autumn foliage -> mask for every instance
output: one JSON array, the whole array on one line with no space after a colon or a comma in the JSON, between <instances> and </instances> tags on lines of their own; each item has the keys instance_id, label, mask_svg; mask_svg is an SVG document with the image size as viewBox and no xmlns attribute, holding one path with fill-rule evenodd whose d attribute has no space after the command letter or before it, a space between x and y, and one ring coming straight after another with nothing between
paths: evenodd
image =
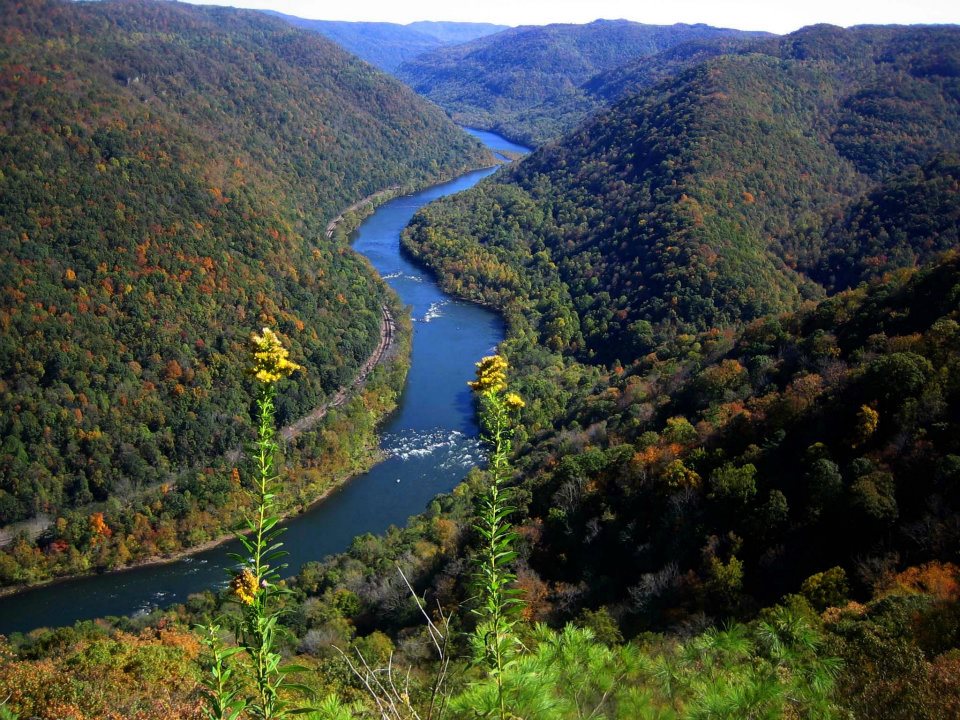
<instances>
[{"instance_id":1,"label":"autumn foliage","mask_svg":"<svg viewBox=\"0 0 960 720\"><path fill-rule=\"evenodd\" d=\"M190 631L163 627L151 628L135 633L99 629L94 626L80 636L68 631L47 637L57 652L47 651L41 659L18 658L0 639L0 698L6 698L5 707L23 717L57 720L68 717L77 720L115 720L135 718L139 720L199 719L202 715L198 701L195 663L201 649L197 637Z\"/></svg>"}]
</instances>

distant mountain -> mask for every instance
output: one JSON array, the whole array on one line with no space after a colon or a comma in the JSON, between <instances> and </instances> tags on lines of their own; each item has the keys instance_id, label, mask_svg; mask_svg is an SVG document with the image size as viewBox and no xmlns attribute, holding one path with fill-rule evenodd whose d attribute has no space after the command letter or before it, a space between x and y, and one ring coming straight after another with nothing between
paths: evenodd
<instances>
[{"instance_id":1,"label":"distant mountain","mask_svg":"<svg viewBox=\"0 0 960 720\"><path fill-rule=\"evenodd\" d=\"M325 225L340 209L385 186L419 184L485 162L489 155L433 105L326 39L258 13L148 1L86 3L2 0L0 17L0 359L0 523L134 494L139 489L171 482L149 519L175 525L198 508L215 512L229 492L229 482L200 483L195 475L240 443L250 428L244 369L248 333L269 324L288 336L296 362L307 366L278 410L284 421L313 409L355 372L377 343L384 290L363 260L323 235ZM83 545L87 518L66 542ZM195 486L185 494L175 481L184 477Z\"/></svg>"},{"instance_id":2,"label":"distant mountain","mask_svg":"<svg viewBox=\"0 0 960 720\"><path fill-rule=\"evenodd\" d=\"M720 41L715 52L730 51L728 44L741 39L767 37L765 33L751 33L699 25L654 26L619 20L599 20L586 25L555 25L515 28L452 47L439 49L402 64L397 74L419 92L438 103L461 124L499 131L519 140L536 144L569 130L609 100L614 92L588 83L614 82L593 79L599 74L606 73L638 59L652 56L686 42ZM672 70L683 60L682 54L664 64ZM666 69L658 75L650 70L651 77L664 77ZM688 49L687 60L698 51Z\"/></svg>"},{"instance_id":3,"label":"distant mountain","mask_svg":"<svg viewBox=\"0 0 960 720\"><path fill-rule=\"evenodd\" d=\"M642 57L593 76L581 86L583 90L598 101L611 104L629 93L635 93L679 74L683 70L721 55L748 52L759 41L755 35L744 33L740 35L726 35L688 40L660 52Z\"/></svg>"},{"instance_id":4,"label":"distant mountain","mask_svg":"<svg viewBox=\"0 0 960 720\"><path fill-rule=\"evenodd\" d=\"M756 44L754 51L715 57L651 88L631 95L566 137L539 150L515 168L465 193L426 208L415 220L407 239L410 249L437 268L450 290L508 308L529 319L541 343L585 357L629 361L673 334L721 327L782 311L892 269L926 262L956 243L956 160L944 154L960 150L960 27L847 29L820 26Z\"/></svg>"},{"instance_id":5,"label":"distant mountain","mask_svg":"<svg viewBox=\"0 0 960 720\"><path fill-rule=\"evenodd\" d=\"M392 72L403 62L448 45L465 42L504 30L507 26L479 23L439 22L422 21L404 25L382 22L357 22L314 20L301 18L273 11L264 11L298 27L318 33L332 40L356 55L385 71Z\"/></svg>"},{"instance_id":6,"label":"distant mountain","mask_svg":"<svg viewBox=\"0 0 960 720\"><path fill-rule=\"evenodd\" d=\"M406 27L433 37L445 44L460 44L509 29L509 26L484 23L450 22L433 21L419 21L410 23Z\"/></svg>"},{"instance_id":7,"label":"distant mountain","mask_svg":"<svg viewBox=\"0 0 960 720\"><path fill-rule=\"evenodd\" d=\"M708 59L722 55L748 51L758 40L753 36L732 36L723 35L683 42L664 51L649 55L595 75L578 87L576 92L549 99L522 112L498 119L494 130L508 137L520 138L534 146L568 132L590 115L609 107L628 93L634 93L654 85Z\"/></svg>"}]
</instances>

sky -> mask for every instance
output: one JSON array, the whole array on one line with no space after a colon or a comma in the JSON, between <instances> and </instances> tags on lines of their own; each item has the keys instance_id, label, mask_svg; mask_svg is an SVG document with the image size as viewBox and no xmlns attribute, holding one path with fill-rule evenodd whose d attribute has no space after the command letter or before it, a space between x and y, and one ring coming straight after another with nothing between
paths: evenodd
<instances>
[{"instance_id":1,"label":"sky","mask_svg":"<svg viewBox=\"0 0 960 720\"><path fill-rule=\"evenodd\" d=\"M856 24L960 23L960 0L801 0L794 2L787 0L483 0L479 2L448 0L356 0L333 2L325 0L204 0L202 4L213 4L273 10L305 18L318 19L407 23L418 20L489 22L507 25L563 23L585 23L600 18L614 19L621 18L652 24L693 23L700 22L716 26L785 33L806 25L825 22L846 27Z\"/></svg>"}]
</instances>

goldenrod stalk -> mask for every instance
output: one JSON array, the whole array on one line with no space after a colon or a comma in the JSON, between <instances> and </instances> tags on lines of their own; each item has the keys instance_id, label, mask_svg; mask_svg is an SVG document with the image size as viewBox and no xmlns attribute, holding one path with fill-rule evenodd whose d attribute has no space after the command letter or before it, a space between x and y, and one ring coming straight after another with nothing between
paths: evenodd
<instances>
[{"instance_id":1,"label":"goldenrod stalk","mask_svg":"<svg viewBox=\"0 0 960 720\"><path fill-rule=\"evenodd\" d=\"M238 652L243 649L251 659L256 696L248 700L234 701L228 715L222 711L223 682L223 655L214 647L213 682L207 684L213 697L209 703L208 715L219 720L236 717L246 710L247 716L261 720L275 720L289 716L288 704L281 696L281 691L295 687L283 678L293 668L280 666L281 655L275 650L275 631L281 613L274 603L282 591L278 584L280 577L276 561L284 555L278 538L282 531L277 525L279 518L273 511L278 477L275 470L277 452L275 412L276 382L302 368L288 359L288 353L273 330L264 327L262 336L252 335L253 352L250 373L258 383L257 404L257 437L255 445L256 479L252 493L255 505L253 518L247 517L247 526L253 537L238 536L249 555L233 557L245 567L231 580L231 592L243 607L243 617L237 632Z\"/></svg>"},{"instance_id":2,"label":"goldenrod stalk","mask_svg":"<svg viewBox=\"0 0 960 720\"><path fill-rule=\"evenodd\" d=\"M257 589L243 614L247 644L254 661L254 672L258 696L254 708L254 716L264 719L278 717L276 705L277 695L275 685L278 655L272 649L272 630L276 617L270 607L272 583L278 575L266 560L270 549L268 544L278 533L272 532L276 519L268 514L272 511L273 485L276 479L273 471L277 447L274 440L275 428L274 398L275 387L272 381L262 383L257 401L259 416L256 459L258 475L256 489L257 505L252 556L250 560Z\"/></svg>"},{"instance_id":3,"label":"goldenrod stalk","mask_svg":"<svg viewBox=\"0 0 960 720\"><path fill-rule=\"evenodd\" d=\"M516 645L514 631L517 605L521 602L511 586L517 577L507 568L517 554L513 549L517 536L507 518L516 510L509 503L509 490L506 486L510 474L509 459L511 454L514 423L513 415L525 405L516 393L506 393L507 361L498 355L482 359L477 365L477 380L469 384L480 398L484 438L491 449L489 468L490 483L486 493L480 500L476 530L483 540L482 555L476 578L480 599L479 608L474 612L481 617L475 637L476 653L485 660L496 686L499 715L502 720L508 717L503 681L503 677Z\"/></svg>"},{"instance_id":4,"label":"goldenrod stalk","mask_svg":"<svg viewBox=\"0 0 960 720\"><path fill-rule=\"evenodd\" d=\"M258 488L258 508L257 529L254 558L254 572L259 584L264 578L264 553L266 548L265 539L267 513L271 506L270 486L276 478L274 470L275 455L278 449L274 439L275 435L275 411L274 404L275 388L273 384L262 385L257 402L260 419L258 430L257 448Z\"/></svg>"}]
</instances>

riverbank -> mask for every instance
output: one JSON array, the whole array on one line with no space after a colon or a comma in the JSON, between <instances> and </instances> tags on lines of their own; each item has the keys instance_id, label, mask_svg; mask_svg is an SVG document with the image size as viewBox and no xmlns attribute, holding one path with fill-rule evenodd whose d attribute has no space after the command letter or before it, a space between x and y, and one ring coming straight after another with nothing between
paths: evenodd
<instances>
[{"instance_id":1,"label":"riverbank","mask_svg":"<svg viewBox=\"0 0 960 720\"><path fill-rule=\"evenodd\" d=\"M332 408L340 407L363 389L373 370L391 358L399 339L397 324L389 307L385 303L381 308L382 315L381 320L380 339L377 346L361 367L351 384L341 387L329 401L295 422L282 428L279 433L286 444L292 442L300 435L319 423ZM106 569L92 569L86 572L65 574L34 583L14 585L0 588L0 598L12 596L23 592L80 578L98 575L117 574L141 568L169 564L215 548L236 538L238 531L230 531L208 541L167 554L140 558L122 566ZM353 472L333 478L326 489L311 499L307 504L295 503L289 508L279 513L281 520L285 520L308 511L357 474ZM371 448L370 465L375 464L381 457ZM384 417L389 414L389 410L384 413Z\"/></svg>"},{"instance_id":2,"label":"riverbank","mask_svg":"<svg viewBox=\"0 0 960 720\"><path fill-rule=\"evenodd\" d=\"M322 420L330 409L343 405L352 393L361 389L374 368L386 359L395 344L397 328L395 320L387 305L383 304L381 309L380 339L377 346L361 367L353 382L348 386L341 386L331 399L317 408L312 412L280 430L279 434L284 441L289 442L295 439L302 433Z\"/></svg>"},{"instance_id":3,"label":"riverbank","mask_svg":"<svg viewBox=\"0 0 960 720\"><path fill-rule=\"evenodd\" d=\"M360 367L350 384L341 385L330 399L309 413L279 430L280 437L288 444L293 442L303 433L318 425L331 409L340 407L366 387L367 381L374 370L395 355L399 338L397 322L388 304L384 301L381 305L381 321L377 346ZM22 583L0 587L0 598L12 596L31 590L78 578L118 573L148 566L168 564L217 547L235 538L236 531L227 531L212 539L166 554L145 556L116 567L106 568L92 568L88 571L60 574L34 582ZM322 501L353 476L366 470L381 459L373 446L369 453L369 461L362 467L332 479L323 491L304 502L293 502L291 507L280 514L282 520L301 514ZM31 535L34 542L53 526L55 520L51 517L41 526L37 526ZM335 227L352 210L368 202L368 198L347 208L330 223ZM224 458L231 464L238 463L242 454L239 448L228 452ZM370 196L385 199L398 185ZM377 423L383 421L393 409L388 407L377 419ZM11 537L5 544L11 544L16 538ZM402 382L401 387L393 388L398 393L402 388Z\"/></svg>"},{"instance_id":4,"label":"riverbank","mask_svg":"<svg viewBox=\"0 0 960 720\"><path fill-rule=\"evenodd\" d=\"M236 539L238 535L247 536L253 531L246 529L231 532L197 545L174 552L168 555L147 557L119 567L107 569L95 569L85 572L59 576L27 585L0 587L0 598L12 597L22 593L67 583L85 578L119 575L129 572L152 567L159 567L176 563L215 549ZM352 473L341 478L335 478L328 488L312 500L308 506L298 505L294 508L276 513L282 523L307 512L324 501L356 474Z\"/></svg>"},{"instance_id":5,"label":"riverbank","mask_svg":"<svg viewBox=\"0 0 960 720\"><path fill-rule=\"evenodd\" d=\"M392 304L398 339L372 369L367 389L349 393L350 398L316 427L305 430L291 446L288 464L304 477L299 490L291 489L293 503L285 523L286 576L308 563L345 550L357 535L383 533L390 525L401 526L439 494L450 492L483 457L467 381L473 377L474 361L491 351L503 338L502 319L474 305L455 302L399 253L399 234L416 212L430 201L468 188L493 172L489 167L390 201L362 224L352 248L365 257L400 299ZM0 602L0 632L26 631L39 626L69 625L80 619L140 613L186 600L192 593L222 587L235 563L230 553L243 551L239 541L202 541L188 549L170 551L115 571L61 577L50 587L32 586ZM353 473L335 476L324 471L332 453L332 463ZM402 343L414 337L409 369L401 359L408 357ZM399 387L402 373L408 377L401 393L387 393L386 387ZM340 232L356 219L356 211L341 219ZM412 309L413 327L406 322L406 308ZM397 403L395 412L383 411L387 403ZM298 466L300 456L316 459Z\"/></svg>"},{"instance_id":6,"label":"riverbank","mask_svg":"<svg viewBox=\"0 0 960 720\"><path fill-rule=\"evenodd\" d=\"M401 185L394 185L371 194L353 204L345 209L326 225L325 235L328 239L332 239L336 230L349 214L355 213L362 208L369 206L374 209L379 205L395 197L401 192Z\"/></svg>"},{"instance_id":7,"label":"riverbank","mask_svg":"<svg viewBox=\"0 0 960 720\"><path fill-rule=\"evenodd\" d=\"M279 434L289 447L300 436L318 426L332 409L341 408L365 389L368 380L375 369L396 356L401 335L397 319L386 302L381 307L380 335L377 346L360 367L350 384L341 385L330 399L304 416L280 429ZM116 574L140 568L170 564L214 549L236 538L236 531L226 531L214 538L167 553L140 557L115 567L96 567L78 572L69 572L31 582L0 587L0 598L8 597L75 579ZM352 463L349 471L331 475L327 472L319 482L308 483L309 487L321 487L319 492L304 494L304 488L294 489L285 500L290 506L279 513L282 519L286 520L309 511L350 480L383 460L373 436L363 449L361 459ZM327 226L327 238L339 231L346 238L379 206L403 193L403 187L396 185L377 192L345 208ZM395 408L388 402L375 419L375 425L382 423ZM228 452L224 457L229 464L238 464L241 458L241 450L237 448ZM386 389L398 395L403 387L403 377L396 377L395 386ZM291 472L295 476L311 472L306 468L296 468ZM446 179L426 187L433 187L450 181ZM463 173L467 174L492 166L485 166ZM403 307L397 298L396 308ZM386 285L385 292L394 293ZM38 531L38 536L49 528Z\"/></svg>"},{"instance_id":8,"label":"riverbank","mask_svg":"<svg viewBox=\"0 0 960 720\"><path fill-rule=\"evenodd\" d=\"M519 155L510 151L497 151L503 154L503 158L494 156L494 163L469 169L459 175L444 175L435 183L406 187L396 185L376 192L361 199L344 210L327 224L325 231L325 237L332 240L337 235L342 240L346 241L365 219L374 213L376 209L391 200L404 195L411 195L422 191L428 187L445 183L470 172L487 169L511 162Z\"/></svg>"}]
</instances>

